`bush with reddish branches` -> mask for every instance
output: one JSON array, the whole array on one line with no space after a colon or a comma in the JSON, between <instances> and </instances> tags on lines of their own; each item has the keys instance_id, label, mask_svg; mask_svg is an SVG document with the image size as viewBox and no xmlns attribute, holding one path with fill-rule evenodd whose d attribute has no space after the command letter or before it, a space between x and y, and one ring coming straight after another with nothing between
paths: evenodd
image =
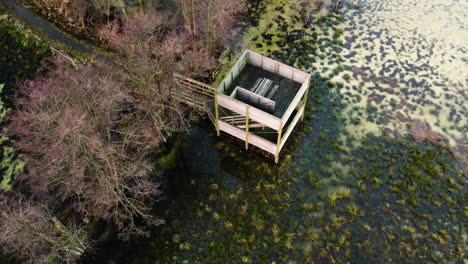
<instances>
[{"instance_id":1,"label":"bush with reddish branches","mask_svg":"<svg viewBox=\"0 0 468 264\"><path fill-rule=\"evenodd\" d=\"M136 223L136 218L147 223L161 223L150 214L151 205L159 196L160 176L151 157L161 140L161 129L153 119L153 115L144 103L139 102L121 83L112 79L107 72L88 63L79 65L75 69L58 58L54 69L44 77L29 81L20 87L20 93L16 101L17 109L12 116L8 129L10 136L16 139L14 144L15 148L22 152L27 165L27 171L20 179L29 189L35 199L49 205L58 205L66 201L72 201L74 210L86 221L93 219L103 219L114 222L124 234L144 232Z\"/></svg>"}]
</instances>

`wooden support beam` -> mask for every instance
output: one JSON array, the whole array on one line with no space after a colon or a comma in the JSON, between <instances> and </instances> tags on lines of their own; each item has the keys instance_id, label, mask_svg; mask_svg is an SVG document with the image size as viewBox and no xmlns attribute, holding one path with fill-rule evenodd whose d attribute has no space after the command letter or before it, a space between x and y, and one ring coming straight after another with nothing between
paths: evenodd
<instances>
[{"instance_id":1,"label":"wooden support beam","mask_svg":"<svg viewBox=\"0 0 468 264\"><path fill-rule=\"evenodd\" d=\"M249 136L249 145L253 146L252 145L262 149L274 155L276 150L276 147L274 143L259 136L255 135L255 133L250 133ZM241 140L245 140L245 130L236 127L220 120L219 122L220 130Z\"/></svg>"},{"instance_id":2,"label":"wooden support beam","mask_svg":"<svg viewBox=\"0 0 468 264\"><path fill-rule=\"evenodd\" d=\"M304 96L304 100L303 98L302 104L304 105L304 110L301 116L301 123L304 119L305 113L305 109L307 101L309 89L309 84L308 85L308 86ZM308 77L306 81L308 81L309 82L309 78Z\"/></svg>"},{"instance_id":3,"label":"wooden support beam","mask_svg":"<svg viewBox=\"0 0 468 264\"><path fill-rule=\"evenodd\" d=\"M276 147L275 159L275 163L278 163L279 159L279 155L281 142L282 133L283 125L283 120L280 120L280 126L278 131L278 135Z\"/></svg>"},{"instance_id":4,"label":"wooden support beam","mask_svg":"<svg viewBox=\"0 0 468 264\"><path fill-rule=\"evenodd\" d=\"M295 109L296 111L300 109L304 104L304 101L300 101L296 107Z\"/></svg>"},{"instance_id":5,"label":"wooden support beam","mask_svg":"<svg viewBox=\"0 0 468 264\"><path fill-rule=\"evenodd\" d=\"M220 136L219 119L219 114L217 98L218 93L215 93L214 95L214 99L215 115L215 124L217 135L218 136Z\"/></svg>"},{"instance_id":6,"label":"wooden support beam","mask_svg":"<svg viewBox=\"0 0 468 264\"><path fill-rule=\"evenodd\" d=\"M253 123L253 124L249 122L249 128L265 128L265 125L258 123ZM245 125L239 125L236 127L244 129L245 127Z\"/></svg>"},{"instance_id":7,"label":"wooden support beam","mask_svg":"<svg viewBox=\"0 0 468 264\"><path fill-rule=\"evenodd\" d=\"M246 132L245 147L247 151L248 149L248 145L249 145L248 141L249 133L249 108L250 107L246 106L246 122L245 120L246 128Z\"/></svg>"}]
</instances>

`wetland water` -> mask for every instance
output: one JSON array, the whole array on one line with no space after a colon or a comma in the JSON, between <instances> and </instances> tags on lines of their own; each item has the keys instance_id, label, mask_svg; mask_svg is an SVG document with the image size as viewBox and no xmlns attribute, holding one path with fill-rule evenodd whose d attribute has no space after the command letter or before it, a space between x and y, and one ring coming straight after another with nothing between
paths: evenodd
<instances>
[{"instance_id":1,"label":"wetland water","mask_svg":"<svg viewBox=\"0 0 468 264\"><path fill-rule=\"evenodd\" d=\"M185 175L188 187L166 212L169 224L153 233L155 238L131 242L123 252L131 252L124 257L118 254L111 259L132 263L150 263L156 259L166 263L464 263L466 249L466 170L463 163L466 144L467 29L467 1L418 0L396 1L372 0L346 5L336 14L312 13L313 21L305 19L303 1L288 1L276 0L268 2L257 26L249 29L245 36L246 47L309 72L313 75L308 101L307 120L283 152L278 167L257 153L245 152L242 145L224 136L216 139L211 128L195 128L181 154L187 162L181 173ZM436 142L423 141L426 137Z\"/></svg>"},{"instance_id":2,"label":"wetland water","mask_svg":"<svg viewBox=\"0 0 468 264\"><path fill-rule=\"evenodd\" d=\"M217 177L208 199L202 200L193 224L189 224L175 237L179 247L175 258L177 263L273 263L463 263L466 250L466 211L466 168L461 165L466 154L467 47L468 39L467 22L468 1L419 0L397 1L368 0L340 8L339 15L331 14L308 24L298 15L303 8L298 1L276 1L266 9L258 27L251 29L246 38L249 48L314 74L309 98L308 119L296 139L282 155L284 169L268 169L273 165L250 161L254 156L243 159L234 156L247 155L237 147L227 147L225 142L214 143L223 153L221 169L243 180L239 185L242 191L220 191L217 186L226 186L221 178ZM439 143L422 141L426 138Z\"/></svg>"},{"instance_id":3,"label":"wetland water","mask_svg":"<svg viewBox=\"0 0 468 264\"><path fill-rule=\"evenodd\" d=\"M344 27L344 48L340 55L344 58L346 71L332 79L338 81L346 74L353 76L340 91L349 106L345 110L345 115L350 118L360 118L363 122L359 125L355 125L350 131L357 135L365 135L368 131L379 135L386 128L401 132L405 131L410 121L417 120L427 123L430 129L446 138L451 146L463 148L466 141L466 108L468 73L467 45L468 41L468 1L438 0L407 0L393 1L372 0L364 1L361 11L346 12ZM365 110L375 106L380 117L370 119Z\"/></svg>"},{"instance_id":4,"label":"wetland water","mask_svg":"<svg viewBox=\"0 0 468 264\"><path fill-rule=\"evenodd\" d=\"M467 28L468 2L451 0L370 0L344 6L335 14L313 14L314 21L305 22L302 1L275 1L267 1L257 27L251 27L244 37L248 48L307 71L313 75L308 101L307 120L283 152L278 167L257 153L245 152L243 146L225 136L216 139L211 128L196 127L186 141L180 159L185 164L177 175L187 179L183 192L174 199L166 212L168 224L154 232L151 238L131 242L109 258L121 263L152 263L156 260L166 263L465 263L466 235L467 178L463 161L466 146ZM437 142L422 141L425 137Z\"/></svg>"}]
</instances>

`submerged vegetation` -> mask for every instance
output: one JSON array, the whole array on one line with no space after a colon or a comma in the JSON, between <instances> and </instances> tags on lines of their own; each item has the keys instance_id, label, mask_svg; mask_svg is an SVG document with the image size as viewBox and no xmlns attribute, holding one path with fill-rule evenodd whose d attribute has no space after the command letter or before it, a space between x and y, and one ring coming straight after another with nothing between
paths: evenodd
<instances>
[{"instance_id":1,"label":"submerged vegetation","mask_svg":"<svg viewBox=\"0 0 468 264\"><path fill-rule=\"evenodd\" d=\"M252 37L252 48L276 59L314 73L308 100L307 120L289 144L286 156L276 168L256 153L242 151L243 146L234 140L223 138L207 144L213 144L222 154L220 165L224 172L240 180L235 182L214 176L206 177L189 174L190 204L183 196L166 212L169 224L162 229L164 239L139 241L129 245L128 250L114 256L125 263L140 262L149 263L156 258L164 263L286 263L290 261L298 263L400 263L404 262L423 263L461 263L465 256L463 234L467 233L463 218L467 204L466 189L466 175L450 147L429 141L417 142L410 136L362 135L358 141L355 134L344 128L350 124L359 124L362 117L351 118L342 115L347 103L338 89L344 88L353 77L346 73L339 50L342 45L341 16L334 14L320 17L320 26L311 23L302 28L303 19L293 18L286 12L291 6L280 7L273 5L267 7L266 20L260 20L259 28L254 28L246 35ZM330 70L319 66L321 56L327 56L339 66ZM377 108L369 105L370 118L377 119L380 113ZM333 40L324 36L327 31L334 35ZM168 251L162 254L157 251L163 247ZM303 29L286 29L293 25ZM342 75L342 81L336 81L335 77ZM262 23L275 19L275 24ZM270 43L276 38L276 44ZM349 6L354 10L357 6Z\"/></svg>"}]
</instances>

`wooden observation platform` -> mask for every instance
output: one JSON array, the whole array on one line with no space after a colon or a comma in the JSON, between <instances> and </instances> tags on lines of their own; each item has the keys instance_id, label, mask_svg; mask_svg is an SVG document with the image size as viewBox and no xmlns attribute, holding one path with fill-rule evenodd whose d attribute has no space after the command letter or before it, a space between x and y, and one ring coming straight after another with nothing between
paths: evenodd
<instances>
[{"instance_id":1,"label":"wooden observation platform","mask_svg":"<svg viewBox=\"0 0 468 264\"><path fill-rule=\"evenodd\" d=\"M222 131L244 141L246 149L252 145L274 155L276 163L279 159L279 153L284 146L292 131L299 121L303 120L310 80L309 74L254 52L246 50L228 73L225 78L216 88L183 76L175 74L174 76L181 89L174 91L173 96L182 102L190 105L207 113L215 126L218 137Z\"/></svg>"}]
</instances>

